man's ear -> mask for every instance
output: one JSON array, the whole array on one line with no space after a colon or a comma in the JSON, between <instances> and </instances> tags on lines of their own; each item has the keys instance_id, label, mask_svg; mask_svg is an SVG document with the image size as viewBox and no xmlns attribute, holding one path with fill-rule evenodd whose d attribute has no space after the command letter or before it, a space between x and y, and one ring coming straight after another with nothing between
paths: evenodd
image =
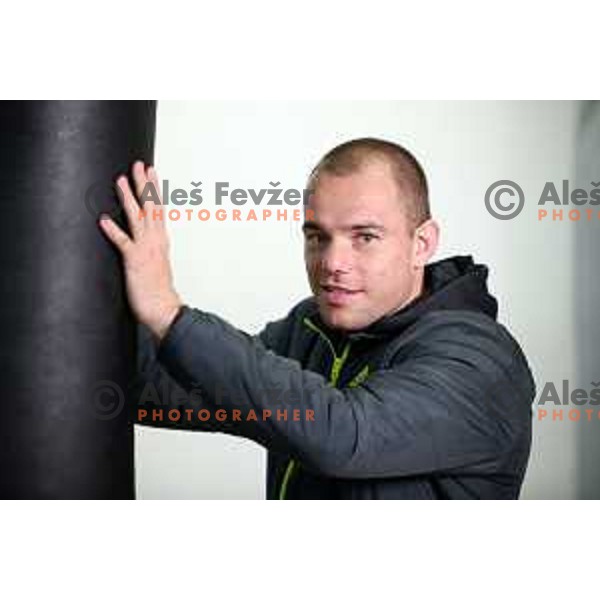
<instances>
[{"instance_id":1,"label":"man's ear","mask_svg":"<svg viewBox=\"0 0 600 600\"><path fill-rule=\"evenodd\" d=\"M414 252L413 261L415 268L423 268L435 253L438 247L440 235L440 228L436 221L429 219L424 222L415 230L413 238L414 242L413 247Z\"/></svg>"}]
</instances>

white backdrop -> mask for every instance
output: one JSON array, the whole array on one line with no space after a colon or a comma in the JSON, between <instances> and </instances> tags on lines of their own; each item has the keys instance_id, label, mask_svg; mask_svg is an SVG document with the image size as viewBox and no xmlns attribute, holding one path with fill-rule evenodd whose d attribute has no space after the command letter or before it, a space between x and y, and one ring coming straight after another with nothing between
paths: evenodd
<instances>
[{"instance_id":1,"label":"white backdrop","mask_svg":"<svg viewBox=\"0 0 600 600\"><path fill-rule=\"evenodd\" d=\"M443 230L437 259L456 253L469 254L491 266L490 288L499 300L499 320L507 325L524 349L539 387L546 381L576 380L573 292L575 227L593 223L536 222L537 200L546 180L558 182L573 176L576 127L580 106L572 102L186 102L159 101L156 163L160 177L169 179L171 186L190 190L190 181L203 181L203 208L215 211L212 193L216 181L230 181L230 188L263 188L278 180L284 188L303 188L307 173L324 152L341 141L360 136L384 137L403 144L419 158L428 174L433 212ZM304 272L300 223L211 221L169 222L176 287L186 303L218 314L251 334L258 331L267 321L283 317L290 307L309 293ZM265 451L253 442L219 434L166 431L136 425L136 485L138 498L260 498L265 496ZM534 444L522 498L571 498L577 495L577 424L543 421L534 423ZM494 220L485 209L483 198L488 185L505 178L518 182L528 200L521 215L511 221Z\"/></svg>"}]
</instances>

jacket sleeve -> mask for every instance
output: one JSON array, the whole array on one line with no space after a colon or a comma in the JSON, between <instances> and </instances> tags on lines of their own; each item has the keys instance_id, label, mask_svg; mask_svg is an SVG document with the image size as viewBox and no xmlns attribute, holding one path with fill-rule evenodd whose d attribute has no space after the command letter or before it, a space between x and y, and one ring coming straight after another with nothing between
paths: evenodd
<instances>
[{"instance_id":1,"label":"jacket sleeve","mask_svg":"<svg viewBox=\"0 0 600 600\"><path fill-rule=\"evenodd\" d=\"M156 427L204 431L217 431L235 434L237 433L227 422L218 422L212 412L207 420L201 420L196 417L199 410L210 407L198 389L192 387L184 388L169 374L157 359L158 344L148 328L139 322L137 328L137 356L136 373L129 386L128 393L133 405L133 420L136 424ZM180 419L169 419L170 410L179 410ZM192 411L192 418L187 418L186 411Z\"/></svg>"},{"instance_id":2,"label":"jacket sleeve","mask_svg":"<svg viewBox=\"0 0 600 600\"><path fill-rule=\"evenodd\" d=\"M531 400L535 391L528 368L518 346L504 329L493 321L484 319L447 321L433 318L420 327L426 328L410 351L392 361L388 369L377 371L356 388L335 389L321 375L301 368L299 362L279 356L268 350L259 338L245 334L214 314L186 307L160 344L159 360L184 389L199 385L207 402L215 407L217 398L221 400L220 408L241 410L243 434L268 447L291 455L310 468L329 476L359 478L402 476L451 471L486 473L509 463L517 446L528 444L531 422ZM287 418L275 419L276 410L287 411ZM299 410L301 419L292 418L294 409ZM306 418L306 410L313 411L313 420ZM264 417L264 410L272 410L272 416ZM257 418L246 420L252 411Z\"/></svg>"}]
</instances>

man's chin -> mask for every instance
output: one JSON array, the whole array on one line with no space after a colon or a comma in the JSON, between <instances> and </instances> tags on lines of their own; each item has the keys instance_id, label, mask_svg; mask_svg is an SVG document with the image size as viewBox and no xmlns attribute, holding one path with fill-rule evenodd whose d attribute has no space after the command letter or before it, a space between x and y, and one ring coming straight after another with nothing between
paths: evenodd
<instances>
[{"instance_id":1,"label":"man's chin","mask_svg":"<svg viewBox=\"0 0 600 600\"><path fill-rule=\"evenodd\" d=\"M320 314L321 318L326 325L331 328L346 331L355 331L367 326L362 323L360 317L353 311L346 307L338 307L334 308L328 307L320 307Z\"/></svg>"}]
</instances>

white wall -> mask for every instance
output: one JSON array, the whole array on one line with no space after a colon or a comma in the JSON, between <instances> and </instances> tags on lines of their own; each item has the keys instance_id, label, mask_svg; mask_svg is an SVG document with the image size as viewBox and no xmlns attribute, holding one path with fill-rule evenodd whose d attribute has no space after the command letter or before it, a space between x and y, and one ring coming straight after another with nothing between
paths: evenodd
<instances>
[{"instance_id":1,"label":"white wall","mask_svg":"<svg viewBox=\"0 0 600 600\"><path fill-rule=\"evenodd\" d=\"M578 104L567 102L339 102L307 103L255 102L159 102L156 162L160 177L170 179L172 187L190 188L190 181L203 180L204 208L215 210L211 193L215 181L231 181L231 187L268 187L268 181L282 181L282 187L302 188L308 171L324 152L341 141L360 136L379 136L405 144L422 162L429 177L433 210L442 227L442 244L437 258L456 253L470 253L491 267L491 288L500 302L500 317L522 344L538 382L575 378L573 296L573 228L570 223L536 222L537 198L546 180L559 181L572 175ZM266 321L282 317L293 304L308 294L302 259L300 223L236 223L211 221L169 223L177 289L187 303L221 315L238 327L256 333ZM139 498L258 498L264 496L265 452L255 443L219 434L181 433L136 426L137 493ZM567 498L576 496L576 428L567 423L536 422L532 457L523 493L524 498ZM483 198L488 185L503 178L518 181L529 200L520 216L510 221L493 220L484 207Z\"/></svg>"}]
</instances>

